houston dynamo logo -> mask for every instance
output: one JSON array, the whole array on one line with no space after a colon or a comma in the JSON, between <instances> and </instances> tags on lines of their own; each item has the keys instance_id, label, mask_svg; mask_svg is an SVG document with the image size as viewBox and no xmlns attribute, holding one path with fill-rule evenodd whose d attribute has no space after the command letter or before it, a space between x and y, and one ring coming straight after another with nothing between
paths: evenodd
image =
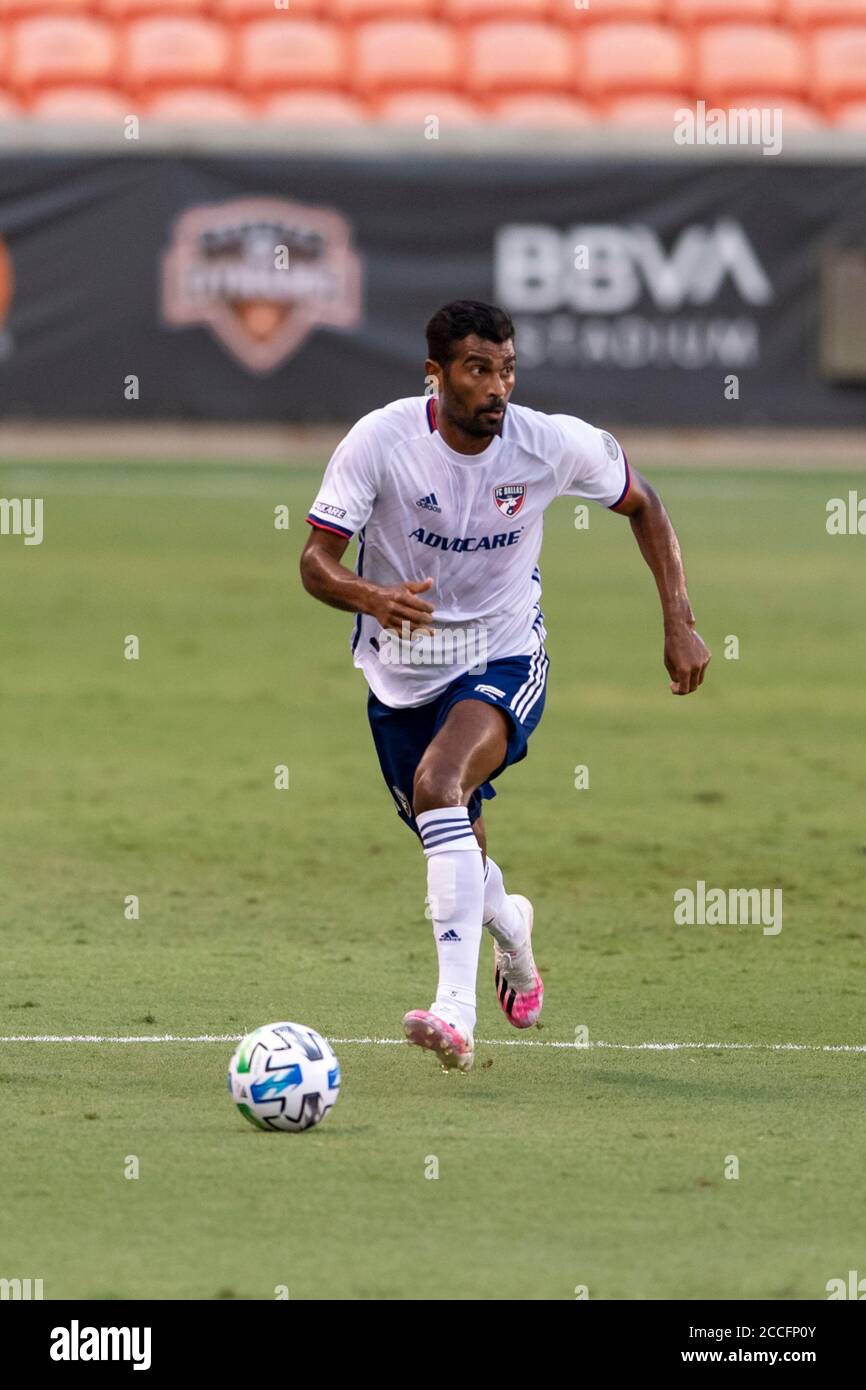
<instances>
[{"instance_id":1,"label":"houston dynamo logo","mask_svg":"<svg viewBox=\"0 0 866 1390\"><path fill-rule=\"evenodd\" d=\"M178 326L205 325L231 354L251 372L268 374L298 350L316 325L348 328L359 324L361 313L361 263L351 244L351 229L346 219L334 212L273 198L246 198L191 208L178 218L162 263L162 311L165 322Z\"/></svg>"},{"instance_id":2,"label":"houston dynamo logo","mask_svg":"<svg viewBox=\"0 0 866 1390\"><path fill-rule=\"evenodd\" d=\"M508 484L498 486L493 489L493 497L498 510L509 519L515 517L522 509L526 495L526 484Z\"/></svg>"}]
</instances>

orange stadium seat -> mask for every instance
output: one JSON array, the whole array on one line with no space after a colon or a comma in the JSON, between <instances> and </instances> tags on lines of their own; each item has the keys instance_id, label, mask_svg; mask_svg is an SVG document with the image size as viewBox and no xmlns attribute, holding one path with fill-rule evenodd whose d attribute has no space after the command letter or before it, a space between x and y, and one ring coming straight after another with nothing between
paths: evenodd
<instances>
[{"instance_id":1,"label":"orange stadium seat","mask_svg":"<svg viewBox=\"0 0 866 1390\"><path fill-rule=\"evenodd\" d=\"M446 91L426 90L409 90L390 94L382 100L376 111L377 119L389 124L411 124L421 127L428 116L435 115L445 127L477 125L484 120L484 113L478 106L464 97Z\"/></svg>"},{"instance_id":2,"label":"orange stadium seat","mask_svg":"<svg viewBox=\"0 0 866 1390\"><path fill-rule=\"evenodd\" d=\"M716 105L739 101L741 92L760 89L770 94L785 93L798 96L803 94L806 80L805 55L801 41L792 33L778 27L754 24L726 24L706 27L696 37L697 72L696 85L698 97Z\"/></svg>"},{"instance_id":3,"label":"orange stadium seat","mask_svg":"<svg viewBox=\"0 0 866 1390\"><path fill-rule=\"evenodd\" d=\"M741 23L774 23L778 20L780 0L669 0L668 13L669 22L687 28L722 22Z\"/></svg>"},{"instance_id":4,"label":"orange stadium seat","mask_svg":"<svg viewBox=\"0 0 866 1390\"><path fill-rule=\"evenodd\" d=\"M806 130L823 128L826 123L822 112L807 102L792 97L775 94L747 92L738 96L736 102L730 105L728 109L743 108L755 108L759 109L776 108L781 110L783 118L782 126L783 134L789 130Z\"/></svg>"},{"instance_id":5,"label":"orange stadium seat","mask_svg":"<svg viewBox=\"0 0 866 1390\"><path fill-rule=\"evenodd\" d=\"M122 60L121 76L125 85L133 91L175 85L210 84L223 82L228 72L230 46L227 34L223 26L211 20L199 17L170 17L166 16L134 20L126 28Z\"/></svg>"},{"instance_id":6,"label":"orange stadium seat","mask_svg":"<svg viewBox=\"0 0 866 1390\"><path fill-rule=\"evenodd\" d=\"M121 121L134 110L134 103L112 88L83 86L62 86L53 88L46 88L35 97L29 108L30 114L42 119L98 121Z\"/></svg>"},{"instance_id":7,"label":"orange stadium seat","mask_svg":"<svg viewBox=\"0 0 866 1390\"><path fill-rule=\"evenodd\" d=\"M51 14L94 14L98 7L98 0L0 0L0 21L37 15L44 16Z\"/></svg>"},{"instance_id":8,"label":"orange stadium seat","mask_svg":"<svg viewBox=\"0 0 866 1390\"><path fill-rule=\"evenodd\" d=\"M849 100L866 98L866 25L855 27L831 27L815 32L809 41L809 63L811 71L811 95L816 102L829 108Z\"/></svg>"},{"instance_id":9,"label":"orange stadium seat","mask_svg":"<svg viewBox=\"0 0 866 1390\"><path fill-rule=\"evenodd\" d=\"M94 4L107 17L114 20L123 21L159 14L180 17L191 15L207 15L211 9L210 0L94 0Z\"/></svg>"},{"instance_id":10,"label":"orange stadium seat","mask_svg":"<svg viewBox=\"0 0 866 1390\"><path fill-rule=\"evenodd\" d=\"M588 0L584 8L577 7L573 0L550 0L550 15L554 21L563 24L577 24L585 27L595 23L616 21L663 21L666 10L666 0Z\"/></svg>"},{"instance_id":11,"label":"orange stadium seat","mask_svg":"<svg viewBox=\"0 0 866 1390\"><path fill-rule=\"evenodd\" d=\"M459 24L495 20L529 19L536 21L548 20L551 6L551 0L441 0L441 16L448 21Z\"/></svg>"},{"instance_id":12,"label":"orange stadium seat","mask_svg":"<svg viewBox=\"0 0 866 1390\"><path fill-rule=\"evenodd\" d=\"M414 87L458 87L461 75L458 44L453 27L431 21L417 20L413 21L376 21L360 26L356 33L353 54L353 74L355 84L359 91L369 94Z\"/></svg>"},{"instance_id":13,"label":"orange stadium seat","mask_svg":"<svg viewBox=\"0 0 866 1390\"><path fill-rule=\"evenodd\" d=\"M492 22L477 25L467 32L466 88L476 94L491 97L525 91L557 91L564 94L573 92L575 85L575 64L573 42L560 27L548 24L525 22Z\"/></svg>"},{"instance_id":14,"label":"orange stadium seat","mask_svg":"<svg viewBox=\"0 0 866 1390\"><path fill-rule=\"evenodd\" d=\"M368 109L354 98L337 91L295 91L275 92L265 97L259 109L266 119L289 125L358 126L366 123L369 119Z\"/></svg>"},{"instance_id":15,"label":"orange stadium seat","mask_svg":"<svg viewBox=\"0 0 866 1390\"><path fill-rule=\"evenodd\" d=\"M287 8L278 8L273 0L209 0L209 7L214 16L226 22L245 21L253 19L271 19L284 16L291 19L304 18L314 18L325 19L329 18L329 0L288 0Z\"/></svg>"},{"instance_id":16,"label":"orange stadium seat","mask_svg":"<svg viewBox=\"0 0 866 1390\"><path fill-rule=\"evenodd\" d=\"M638 127L650 129L663 129L672 131L677 123L677 112L683 108L692 109L694 103L683 94L645 93L614 98L603 106L603 119L616 127Z\"/></svg>"},{"instance_id":17,"label":"orange stadium seat","mask_svg":"<svg viewBox=\"0 0 866 1390\"><path fill-rule=\"evenodd\" d=\"M238 80L241 86L252 91L264 91L270 88L309 87L327 88L344 86L347 78L347 57L345 37L334 24L312 20L271 19L251 22L241 27L239 34Z\"/></svg>"},{"instance_id":18,"label":"orange stadium seat","mask_svg":"<svg viewBox=\"0 0 866 1390\"><path fill-rule=\"evenodd\" d=\"M17 118L24 114L12 93L4 90L0 90L0 119L4 119Z\"/></svg>"},{"instance_id":19,"label":"orange stadium seat","mask_svg":"<svg viewBox=\"0 0 866 1390\"><path fill-rule=\"evenodd\" d=\"M188 88L156 93L148 104L146 111L148 117L160 120L182 122L234 122L255 119L257 114L246 100L235 92L218 88Z\"/></svg>"},{"instance_id":20,"label":"orange stadium seat","mask_svg":"<svg viewBox=\"0 0 866 1390\"><path fill-rule=\"evenodd\" d=\"M579 80L583 93L598 98L633 92L676 92L691 88L691 66L688 48L679 31L656 23L611 23L589 28L578 40L578 60Z\"/></svg>"},{"instance_id":21,"label":"orange stadium seat","mask_svg":"<svg viewBox=\"0 0 866 1390\"><path fill-rule=\"evenodd\" d=\"M866 24L866 0L782 0L782 20L793 27L808 28L829 24L840 24L855 25Z\"/></svg>"},{"instance_id":22,"label":"orange stadium seat","mask_svg":"<svg viewBox=\"0 0 866 1390\"><path fill-rule=\"evenodd\" d=\"M866 99L857 101L846 102L836 108L834 114L834 124L835 128L859 131L866 131Z\"/></svg>"},{"instance_id":23,"label":"orange stadium seat","mask_svg":"<svg viewBox=\"0 0 866 1390\"><path fill-rule=\"evenodd\" d=\"M580 129L597 124L597 117L590 106L574 98L553 93L535 93L503 98L496 101L492 109L496 124L512 127L551 129Z\"/></svg>"},{"instance_id":24,"label":"orange stadium seat","mask_svg":"<svg viewBox=\"0 0 866 1390\"><path fill-rule=\"evenodd\" d=\"M328 10L331 17L338 21L353 22L387 18L392 19L412 19L434 17L441 17L441 0L328 0Z\"/></svg>"},{"instance_id":25,"label":"orange stadium seat","mask_svg":"<svg viewBox=\"0 0 866 1390\"><path fill-rule=\"evenodd\" d=\"M17 86L25 89L60 82L110 82L116 75L117 45L113 27L104 21L84 16L49 16L18 21L11 29L11 51L8 63L11 79Z\"/></svg>"}]
</instances>

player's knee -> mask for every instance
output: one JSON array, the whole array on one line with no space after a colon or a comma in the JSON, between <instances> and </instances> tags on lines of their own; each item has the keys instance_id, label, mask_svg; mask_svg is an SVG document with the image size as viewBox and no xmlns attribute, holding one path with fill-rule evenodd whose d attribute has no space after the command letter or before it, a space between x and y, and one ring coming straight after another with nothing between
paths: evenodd
<instances>
[{"instance_id":1,"label":"player's knee","mask_svg":"<svg viewBox=\"0 0 866 1390\"><path fill-rule=\"evenodd\" d=\"M459 779L453 772L432 765L428 767L419 767L414 780L413 789L413 809L415 814L450 806L462 805L464 800L463 791Z\"/></svg>"}]
</instances>

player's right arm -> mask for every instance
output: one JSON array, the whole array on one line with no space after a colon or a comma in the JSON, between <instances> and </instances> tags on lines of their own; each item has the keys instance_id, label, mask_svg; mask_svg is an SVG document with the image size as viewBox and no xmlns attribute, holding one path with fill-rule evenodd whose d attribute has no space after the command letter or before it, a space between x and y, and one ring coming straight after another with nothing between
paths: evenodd
<instances>
[{"instance_id":1,"label":"player's right arm","mask_svg":"<svg viewBox=\"0 0 866 1390\"><path fill-rule=\"evenodd\" d=\"M313 597L337 609L371 615L382 628L401 631L403 622L408 623L411 631L428 625L434 606L418 596L429 590L433 583L432 578L389 586L378 585L355 574L340 562L348 544L348 538L314 526L301 555L300 569L303 586Z\"/></svg>"}]
</instances>

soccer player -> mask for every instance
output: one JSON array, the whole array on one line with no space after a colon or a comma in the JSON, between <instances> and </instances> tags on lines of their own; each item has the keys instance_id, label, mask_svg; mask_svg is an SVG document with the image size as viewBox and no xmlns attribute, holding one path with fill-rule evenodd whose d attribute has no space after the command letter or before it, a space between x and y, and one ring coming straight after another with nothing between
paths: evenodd
<instances>
[{"instance_id":1,"label":"soccer player","mask_svg":"<svg viewBox=\"0 0 866 1390\"><path fill-rule=\"evenodd\" d=\"M467 1071L473 1063L478 958L484 926L493 938L495 994L509 1021L519 1029L535 1025L543 1007L543 986L532 951L533 909L526 897L506 893L501 868L488 856L481 802L495 795L491 782L527 754L527 741L543 713L548 672L539 568L544 509L561 494L585 498L627 517L659 591L664 626L664 660L674 695L688 695L701 685L711 655L695 629L677 537L658 495L629 464L615 437L578 418L511 404L516 364L513 322L499 307L459 300L440 309L427 325L427 378L438 394L400 399L361 418L336 448L307 519L312 527L300 562L303 587L323 603L357 614L350 647L369 684L368 715L380 764L400 817L419 837L427 862L428 907L438 954L439 984L430 1009L407 1012L403 1022L408 1041L434 1051L444 1066ZM354 574L340 562L355 532L360 542Z\"/></svg>"}]
</instances>

